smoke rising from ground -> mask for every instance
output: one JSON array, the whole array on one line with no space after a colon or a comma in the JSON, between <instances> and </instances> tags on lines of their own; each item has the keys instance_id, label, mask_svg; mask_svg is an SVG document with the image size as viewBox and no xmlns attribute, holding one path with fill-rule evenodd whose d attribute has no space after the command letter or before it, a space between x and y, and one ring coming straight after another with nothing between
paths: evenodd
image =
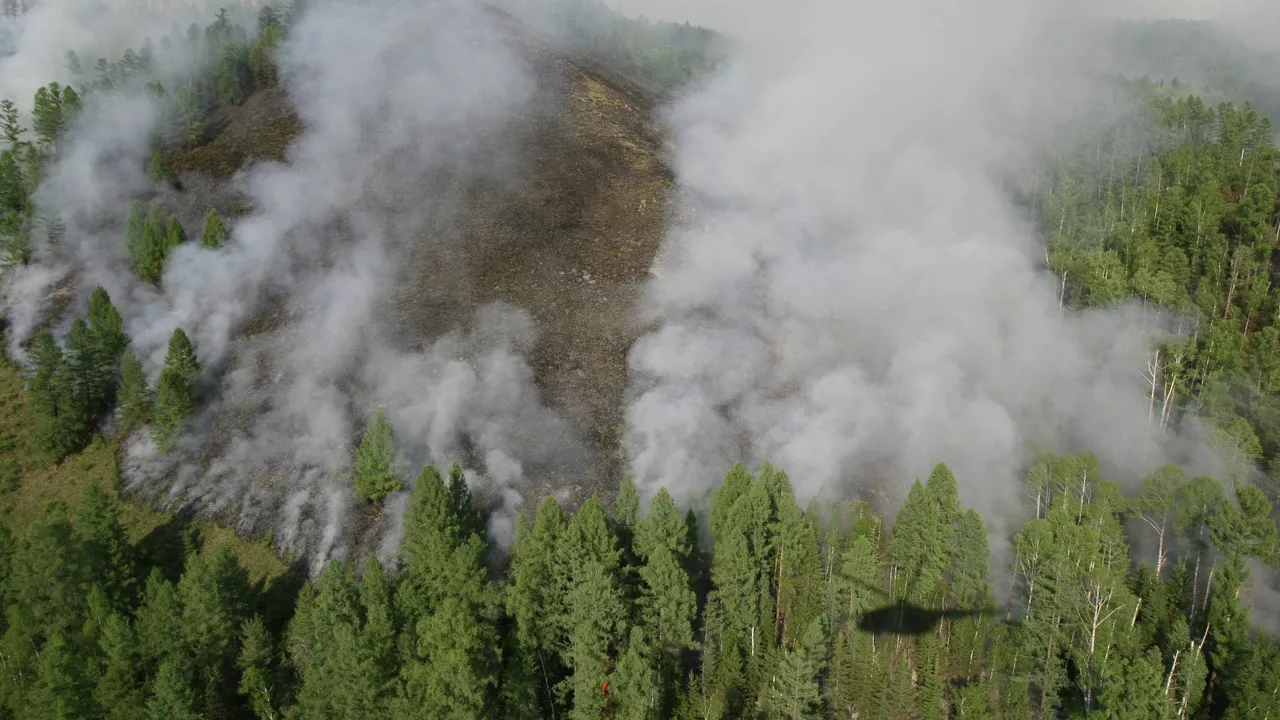
<instances>
[{"instance_id":1,"label":"smoke rising from ground","mask_svg":"<svg viewBox=\"0 0 1280 720\"><path fill-rule=\"evenodd\" d=\"M522 499L514 484L579 447L563 422L542 405L521 354L533 337L531 322L517 308L483 307L470 329L441 338L422 351L397 337L387 318L400 257L413 242L448 242L430 235L431 220L460 211L435 202L429 188L478 178L501 182L512 176L498 132L528 98L532 86L521 58L506 46L489 17L472 2L317 4L294 26L279 58L282 81L306 131L290 148L287 164L255 167L237 179L254 210L234 223L231 242L215 252L189 242L172 252L160 291L141 284L124 268L120 227L129 197L146 189L142 174L149 125L96 116L100 127L77 134L69 156L61 159L46 193L83 220L69 226L68 245L57 250L65 274L79 274L83 288L103 283L122 310L134 346L153 378L158 374L171 331L182 326L193 339L204 368L204 406L178 452L159 458L144 434L136 434L127 449L126 484L135 489L203 513L235 513L240 529L275 533L277 544L319 562L348 552L362 537L347 531L353 520L350 484L352 440L377 407L386 407L406 452L405 479L410 481L422 463L474 459L473 481L492 478L491 493L506 510L497 514L494 533L508 533L507 512ZM372 536L387 533L378 551L388 558L394 551L404 496L391 498L385 517L374 518ZM268 331L245 335L239 328L265 311L277 319ZM122 182L104 183L116 171L101 162L115 154L123 158ZM21 315L42 298L11 304L10 318ZM75 169L77 152L91 159L92 170ZM140 102L136 93L117 103Z\"/></svg>"},{"instance_id":2,"label":"smoke rising from ground","mask_svg":"<svg viewBox=\"0 0 1280 720\"><path fill-rule=\"evenodd\" d=\"M1194 440L1149 432L1141 375L1143 356L1159 324L1133 310L1077 315L1060 311L1055 282L1038 268L1045 252L1024 210L1014 205L1009 185L1029 166L1032 134L1091 112L1087 88L1072 71L1079 58L1046 41L1057 17L1047 3L997 0L963 4L913 0L894 4L812 3L809 12L745 52L728 70L676 103L668 118L677 146L674 162L688 212L668 240L649 294L645 319L660 326L632 349L633 393L625 442L638 482L652 491L663 484L688 500L707 493L734 459L769 460L788 471L799 495L811 497L851 486L881 488L894 498L938 461L950 462L960 479L962 499L995 520L1017 506L1019 471L1037 445L1059 450L1093 449L1115 473L1142 475L1168 459L1209 461Z\"/></svg>"}]
</instances>

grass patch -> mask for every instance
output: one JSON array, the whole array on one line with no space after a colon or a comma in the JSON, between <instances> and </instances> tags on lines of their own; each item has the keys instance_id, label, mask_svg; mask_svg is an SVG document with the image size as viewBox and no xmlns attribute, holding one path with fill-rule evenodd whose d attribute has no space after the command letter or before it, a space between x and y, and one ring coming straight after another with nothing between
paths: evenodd
<instances>
[{"instance_id":1,"label":"grass patch","mask_svg":"<svg viewBox=\"0 0 1280 720\"><path fill-rule=\"evenodd\" d=\"M37 419L26 401L23 379L14 364L0 360L0 517L16 535L24 534L31 525L44 519L60 505L72 513L79 507L85 485L94 480L117 500L120 520L132 542L139 543L175 519L172 514L134 503L121 496L118 489L117 443L97 435L86 449L54 465L35 444L31 434ZM205 554L210 555L219 544L225 542L231 545L254 582L269 582L285 573L284 565L265 542L244 540L227 528L198 520L193 528Z\"/></svg>"}]
</instances>

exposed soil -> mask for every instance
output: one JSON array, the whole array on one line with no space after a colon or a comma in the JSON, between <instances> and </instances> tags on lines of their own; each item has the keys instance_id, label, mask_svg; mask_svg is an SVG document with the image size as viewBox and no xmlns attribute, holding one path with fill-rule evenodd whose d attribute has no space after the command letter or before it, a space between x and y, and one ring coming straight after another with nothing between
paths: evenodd
<instances>
[{"instance_id":1,"label":"exposed soil","mask_svg":"<svg viewBox=\"0 0 1280 720\"><path fill-rule=\"evenodd\" d=\"M472 321L477 307L498 299L525 309L534 316L541 334L529 358L545 402L565 415L600 462L593 474L604 487L615 486L622 465L619 451L628 351L639 334L634 308L665 231L673 180L664 160L664 139L652 115L661 97L624 77L548 46L515 20L495 11L505 40L525 55L537 85L532 102L503 130L502 147L514 151L519 183L500 186L476 182L423 188L424 203L463 209L446 218L433 220L413 247L392 301L399 316L393 325L404 344L418 347ZM245 199L229 181L237 169L256 160L282 161L289 142L302 130L282 91L270 90L254 94L243 104L209 120L208 141L195 149L172 152L165 157L172 172L182 178L182 191L165 203L196 233L203 213L212 206L231 217L246 212ZM240 331L249 334L276 328L279 308L266 307Z\"/></svg>"}]
</instances>

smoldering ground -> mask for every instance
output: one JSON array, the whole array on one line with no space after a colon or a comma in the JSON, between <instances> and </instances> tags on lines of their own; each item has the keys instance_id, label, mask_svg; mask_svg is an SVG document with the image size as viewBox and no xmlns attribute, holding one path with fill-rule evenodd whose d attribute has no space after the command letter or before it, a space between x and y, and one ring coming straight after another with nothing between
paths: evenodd
<instances>
[{"instance_id":1,"label":"smoldering ground","mask_svg":"<svg viewBox=\"0 0 1280 720\"><path fill-rule=\"evenodd\" d=\"M948 461L959 477L962 500L990 519L996 546L1020 513L1019 477L1035 448L1096 451L1110 472L1130 481L1171 460L1209 468L1215 462L1193 421L1166 435L1151 427L1141 373L1150 343L1163 328L1136 307L1086 313L1062 311L1055 281L1041 269L1045 248L1011 188L1028 176L1037 149L1061 130L1078 131L1100 105L1082 66L1090 51L1087 38L1055 39L1055 28L1068 18L1055 3L994 0L966 4L912 0L901 4L812 2L744 45L729 69L676 102L667 117L677 148L673 159L689 218L669 235L644 312L657 329L637 343L630 354L633 382L626 443L636 477L650 492L664 485L688 501L705 496L733 460L770 461L787 470L801 497L874 489L895 500L936 462Z\"/></svg>"},{"instance_id":2,"label":"smoldering ground","mask_svg":"<svg viewBox=\"0 0 1280 720\"><path fill-rule=\"evenodd\" d=\"M235 223L230 243L214 252L189 242L172 252L160 291L140 285L122 264L121 219L136 185L121 182L110 197L100 198L104 157L117 153L142 168L148 128L121 123L113 129L130 140L101 143L88 131L76 134L72 150L96 158L88 183L52 184L47 191L64 206L99 220L69 227L70 242L56 254L64 275L107 286L123 312L132 342L154 379L173 329L182 327L193 337L203 366L202 409L176 453L159 458L144 434L134 434L123 463L127 487L168 505L219 516L250 532L273 532L278 546L320 562L360 544L392 553L402 497L392 498L384 515L355 511L350 490L351 443L376 407L386 407L406 452L405 481L425 462L470 461L478 491L500 504L493 531L501 537L520 498L519 485L531 472L552 473L584 455L564 421L543 406L522 355L534 335L530 320L516 307L485 307L463 328L420 348L396 336L389 321L389 292L402 272L397 260L413 242L449 242L426 232L440 217L464 211L444 204L431 189L481 178L497 187L516 183L521 169L510 162L499 131L529 99L531 85L524 63L481 7L467 2L322 3L309 8L293 28L279 58L282 82L305 128L283 164L253 167L235 181L254 209ZM104 222L87 207L115 206L116 221Z\"/></svg>"}]
</instances>

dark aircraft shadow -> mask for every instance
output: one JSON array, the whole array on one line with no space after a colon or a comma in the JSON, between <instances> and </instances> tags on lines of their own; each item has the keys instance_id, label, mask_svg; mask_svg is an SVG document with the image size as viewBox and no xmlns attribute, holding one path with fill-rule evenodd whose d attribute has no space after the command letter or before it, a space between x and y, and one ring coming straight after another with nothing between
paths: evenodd
<instances>
[{"instance_id":1,"label":"dark aircraft shadow","mask_svg":"<svg viewBox=\"0 0 1280 720\"><path fill-rule=\"evenodd\" d=\"M965 618L999 618L998 622L1013 624L1018 622L1007 617L999 617L1003 612L991 606L976 608L940 608L919 606L902 600L894 600L889 604L861 614L856 625L865 632L876 634L920 635L935 631L943 621ZM864 585L875 593L887 599L892 599L882 588L872 585Z\"/></svg>"},{"instance_id":2,"label":"dark aircraft shadow","mask_svg":"<svg viewBox=\"0 0 1280 720\"><path fill-rule=\"evenodd\" d=\"M961 609L939 609L922 607L901 601L862 614L858 621L858 628L866 632L878 634L920 635L935 631L943 620L997 615L992 611Z\"/></svg>"}]
</instances>

